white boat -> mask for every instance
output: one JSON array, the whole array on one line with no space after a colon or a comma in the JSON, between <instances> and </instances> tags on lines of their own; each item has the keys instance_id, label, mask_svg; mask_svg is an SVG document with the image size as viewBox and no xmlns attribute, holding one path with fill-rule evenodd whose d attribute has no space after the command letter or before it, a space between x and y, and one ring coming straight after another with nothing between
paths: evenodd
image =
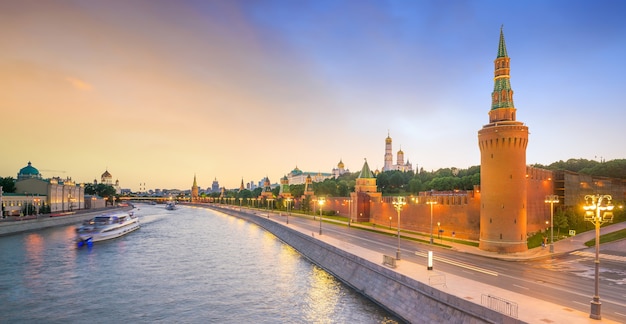
<instances>
[{"instance_id":1,"label":"white boat","mask_svg":"<svg viewBox=\"0 0 626 324\"><path fill-rule=\"evenodd\" d=\"M172 210L176 209L176 203L174 202L168 202L167 201L165 209L166 208L168 210Z\"/></svg>"},{"instance_id":2,"label":"white boat","mask_svg":"<svg viewBox=\"0 0 626 324\"><path fill-rule=\"evenodd\" d=\"M128 212L120 212L96 216L94 218L84 222L81 226L76 229L77 234L76 241L78 246L90 245L96 242L116 238L124 235L140 228L139 219L132 211Z\"/></svg>"}]
</instances>

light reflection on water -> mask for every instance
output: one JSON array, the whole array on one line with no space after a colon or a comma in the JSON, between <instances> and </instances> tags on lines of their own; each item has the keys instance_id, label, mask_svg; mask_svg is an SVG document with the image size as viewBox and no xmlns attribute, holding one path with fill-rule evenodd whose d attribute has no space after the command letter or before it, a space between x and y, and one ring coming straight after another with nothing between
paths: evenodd
<instances>
[{"instance_id":1,"label":"light reflection on water","mask_svg":"<svg viewBox=\"0 0 626 324\"><path fill-rule=\"evenodd\" d=\"M278 322L301 323L395 323L395 319L379 307L344 285L323 270L311 264L290 247L282 243L271 234L245 221L204 209L182 207L174 211L167 211L161 206L140 206L137 212L143 228L124 237L106 242L96 242L92 248L76 248L73 243L74 226L45 229L37 232L0 237L0 306L1 322L77 322L87 320L91 322L179 322L274 323Z\"/></svg>"}]
</instances>

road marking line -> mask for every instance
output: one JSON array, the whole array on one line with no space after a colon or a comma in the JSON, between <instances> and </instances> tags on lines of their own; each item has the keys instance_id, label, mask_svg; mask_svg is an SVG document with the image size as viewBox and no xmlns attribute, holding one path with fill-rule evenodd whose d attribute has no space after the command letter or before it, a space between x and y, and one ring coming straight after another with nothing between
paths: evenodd
<instances>
[{"instance_id":1,"label":"road marking line","mask_svg":"<svg viewBox=\"0 0 626 324\"><path fill-rule=\"evenodd\" d=\"M513 286L517 287L522 289L529 290L530 288L522 286L516 285L518 284L513 284Z\"/></svg>"},{"instance_id":2,"label":"road marking line","mask_svg":"<svg viewBox=\"0 0 626 324\"><path fill-rule=\"evenodd\" d=\"M478 272L494 276L498 276L497 272L481 268L475 266L460 262L440 257L435 257L432 259L439 261L464 268ZM426 253L416 251L415 254L416 255L424 257L428 257Z\"/></svg>"},{"instance_id":3,"label":"road marking line","mask_svg":"<svg viewBox=\"0 0 626 324\"><path fill-rule=\"evenodd\" d=\"M604 254L600 253L599 256L600 259L616 261L626 262L626 257L608 254ZM582 251L575 251L570 253L570 254L580 256L582 257L595 258L595 253Z\"/></svg>"},{"instance_id":4,"label":"road marking line","mask_svg":"<svg viewBox=\"0 0 626 324\"><path fill-rule=\"evenodd\" d=\"M617 315L626 317L626 314L622 314L617 312L614 313L617 314Z\"/></svg>"},{"instance_id":5,"label":"road marking line","mask_svg":"<svg viewBox=\"0 0 626 324\"><path fill-rule=\"evenodd\" d=\"M588 304L579 302L577 301L573 301L574 303L585 306L588 306Z\"/></svg>"}]
</instances>

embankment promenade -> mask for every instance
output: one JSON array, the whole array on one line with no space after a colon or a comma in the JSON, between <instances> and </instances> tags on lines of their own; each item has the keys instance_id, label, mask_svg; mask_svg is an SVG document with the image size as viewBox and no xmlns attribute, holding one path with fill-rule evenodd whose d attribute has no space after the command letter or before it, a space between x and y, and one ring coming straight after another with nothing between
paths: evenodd
<instances>
[{"instance_id":1,"label":"embankment promenade","mask_svg":"<svg viewBox=\"0 0 626 324\"><path fill-rule=\"evenodd\" d=\"M385 308L392 313L407 322L414 323L522 323L524 322L441 290L396 271L382 264L382 255L378 255L380 260L376 262L347 251L343 248L337 247L342 243L329 241L329 237L312 235L298 229L293 225L286 226L282 223L263 217L256 216L253 211L224 208L213 206L200 205L252 222L265 229L287 244L291 246L308 259L351 287Z\"/></svg>"}]
</instances>

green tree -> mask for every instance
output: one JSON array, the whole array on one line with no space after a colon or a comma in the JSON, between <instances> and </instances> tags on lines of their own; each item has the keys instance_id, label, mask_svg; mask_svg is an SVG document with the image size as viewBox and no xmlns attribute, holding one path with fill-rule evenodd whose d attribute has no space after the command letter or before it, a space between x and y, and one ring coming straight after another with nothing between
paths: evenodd
<instances>
[{"instance_id":1,"label":"green tree","mask_svg":"<svg viewBox=\"0 0 626 324\"><path fill-rule=\"evenodd\" d=\"M243 198L245 200L249 198L252 198L252 192L249 190L245 189L240 191L237 193L237 198Z\"/></svg>"},{"instance_id":2,"label":"green tree","mask_svg":"<svg viewBox=\"0 0 626 324\"><path fill-rule=\"evenodd\" d=\"M554 214L554 225L557 229L557 239L560 235L560 229L567 229L569 225L568 218L565 212L563 211L558 211L558 212Z\"/></svg>"},{"instance_id":3,"label":"green tree","mask_svg":"<svg viewBox=\"0 0 626 324\"><path fill-rule=\"evenodd\" d=\"M299 197L303 195L304 193L304 184L300 184L296 185L290 185L290 191L293 197Z\"/></svg>"},{"instance_id":4,"label":"green tree","mask_svg":"<svg viewBox=\"0 0 626 324\"><path fill-rule=\"evenodd\" d=\"M418 177L415 177L409 181L409 190L411 194L415 194L416 195L421 191L423 190L423 185L421 181Z\"/></svg>"},{"instance_id":5,"label":"green tree","mask_svg":"<svg viewBox=\"0 0 626 324\"><path fill-rule=\"evenodd\" d=\"M6 193L15 193L15 179L11 177L0 177L0 186L2 187L2 191Z\"/></svg>"},{"instance_id":6,"label":"green tree","mask_svg":"<svg viewBox=\"0 0 626 324\"><path fill-rule=\"evenodd\" d=\"M108 200L112 205L114 201L112 197L116 197L116 191L114 187L110 185L107 185L102 183L95 185L91 183L85 185L85 194L92 195L96 195L102 197L106 197L110 199Z\"/></svg>"}]
</instances>

